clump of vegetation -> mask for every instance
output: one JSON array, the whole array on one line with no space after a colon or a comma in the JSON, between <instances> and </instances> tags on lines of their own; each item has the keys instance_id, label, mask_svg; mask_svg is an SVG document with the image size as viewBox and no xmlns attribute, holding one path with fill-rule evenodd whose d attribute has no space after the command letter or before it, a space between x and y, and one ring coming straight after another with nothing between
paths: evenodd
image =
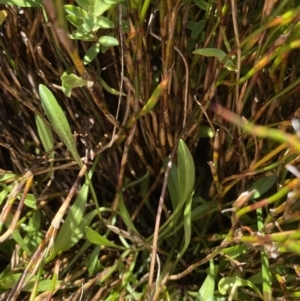
<instances>
[{"instance_id":1,"label":"clump of vegetation","mask_svg":"<svg viewBox=\"0 0 300 301\"><path fill-rule=\"evenodd\" d=\"M0 293L3 300L279 300L299 300L299 212L300 174L297 167L300 153L299 126L299 24L300 8L296 1L203 1L163 0L159 1L77 0L73 1L27 0L0 1L1 36L0 41L1 130L0 143L1 184L0 245L1 262L0 279Z\"/></svg>"}]
</instances>

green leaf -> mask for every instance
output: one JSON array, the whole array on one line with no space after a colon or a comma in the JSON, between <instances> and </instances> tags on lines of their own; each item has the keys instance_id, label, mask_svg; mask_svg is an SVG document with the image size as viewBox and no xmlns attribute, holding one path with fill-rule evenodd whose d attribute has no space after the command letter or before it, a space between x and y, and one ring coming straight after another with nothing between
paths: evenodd
<instances>
[{"instance_id":1,"label":"green leaf","mask_svg":"<svg viewBox=\"0 0 300 301\"><path fill-rule=\"evenodd\" d=\"M87 33L83 27L83 23L78 29L73 32L70 36L72 39L78 39L86 41L94 41L94 37L91 33Z\"/></svg>"},{"instance_id":2,"label":"green leaf","mask_svg":"<svg viewBox=\"0 0 300 301\"><path fill-rule=\"evenodd\" d=\"M96 17L92 16L94 15L88 14L84 20L84 24L83 22L81 30L85 33L89 33L92 30L95 25L95 21Z\"/></svg>"},{"instance_id":3,"label":"green leaf","mask_svg":"<svg viewBox=\"0 0 300 301\"><path fill-rule=\"evenodd\" d=\"M84 235L85 227L88 225L82 221L88 196L89 188L86 182L82 187L64 222L60 229L58 234L52 251L50 257L47 261L49 261L55 257L58 252L67 250L77 243Z\"/></svg>"},{"instance_id":4,"label":"green leaf","mask_svg":"<svg viewBox=\"0 0 300 301\"><path fill-rule=\"evenodd\" d=\"M232 288L233 286L238 287L244 287L246 286L252 288L260 297L262 300L262 296L261 293L257 287L250 281L241 278L233 277L226 277L224 278L223 278L219 281L218 286L219 291L222 295L226 295Z\"/></svg>"},{"instance_id":5,"label":"green leaf","mask_svg":"<svg viewBox=\"0 0 300 301\"><path fill-rule=\"evenodd\" d=\"M193 190L195 179L195 168L193 159L191 154L188 148L182 138L179 142L178 149L178 177L180 196L182 201L187 201Z\"/></svg>"},{"instance_id":6,"label":"green leaf","mask_svg":"<svg viewBox=\"0 0 300 301\"><path fill-rule=\"evenodd\" d=\"M185 206L183 218L184 228L184 244L182 250L180 251L180 255L182 256L186 250L189 245L191 238L192 229L191 218L192 206L193 194L191 194L188 199Z\"/></svg>"},{"instance_id":7,"label":"green leaf","mask_svg":"<svg viewBox=\"0 0 300 301\"><path fill-rule=\"evenodd\" d=\"M85 230L87 238L91 243L98 245L120 249L124 249L123 248L110 242L109 240L95 231L89 227L86 227Z\"/></svg>"},{"instance_id":8,"label":"green leaf","mask_svg":"<svg viewBox=\"0 0 300 301\"><path fill-rule=\"evenodd\" d=\"M110 9L110 8L114 5L110 3L106 3L102 0L90 0L91 4L91 13L96 16L100 16L106 11Z\"/></svg>"},{"instance_id":9,"label":"green leaf","mask_svg":"<svg viewBox=\"0 0 300 301\"><path fill-rule=\"evenodd\" d=\"M213 48L205 48L201 49L198 49L194 50L193 54L197 54L202 55L206 57L214 57L218 58L219 61L221 61L226 57L226 53L223 51L219 49Z\"/></svg>"},{"instance_id":10,"label":"green leaf","mask_svg":"<svg viewBox=\"0 0 300 301\"><path fill-rule=\"evenodd\" d=\"M250 248L245 245L237 245L235 246L226 248L221 251L221 254L225 254L231 258L233 258L234 259L246 254L249 249Z\"/></svg>"},{"instance_id":11,"label":"green leaf","mask_svg":"<svg viewBox=\"0 0 300 301\"><path fill-rule=\"evenodd\" d=\"M99 259L99 257L101 253L101 246L96 246L85 262L85 266L86 266L88 270L88 274L90 277L94 275L101 270L105 269L101 266Z\"/></svg>"},{"instance_id":12,"label":"green leaf","mask_svg":"<svg viewBox=\"0 0 300 301\"><path fill-rule=\"evenodd\" d=\"M223 51L219 49L213 48L204 48L200 49L197 49L193 51L193 54L197 54L202 55L206 57L216 57L221 63L227 56L227 54ZM233 60L227 59L226 60L224 63L224 67L231 71L236 71L236 67L232 61Z\"/></svg>"},{"instance_id":13,"label":"green leaf","mask_svg":"<svg viewBox=\"0 0 300 301\"><path fill-rule=\"evenodd\" d=\"M202 138L212 138L214 137L214 133L211 127L207 126L201 126L199 130L199 137Z\"/></svg>"},{"instance_id":14,"label":"green leaf","mask_svg":"<svg viewBox=\"0 0 300 301\"><path fill-rule=\"evenodd\" d=\"M249 189L249 191L256 190L251 199L257 199L259 198L271 188L276 182L276 175L274 174L272 175L263 177L259 179L255 182L253 184Z\"/></svg>"},{"instance_id":15,"label":"green leaf","mask_svg":"<svg viewBox=\"0 0 300 301\"><path fill-rule=\"evenodd\" d=\"M62 83L62 87L63 91L68 98L69 96L70 98L72 89L81 87L85 86L90 87L93 85L93 82L85 80L78 76L74 74L69 74L66 72L65 71L61 77Z\"/></svg>"},{"instance_id":16,"label":"green leaf","mask_svg":"<svg viewBox=\"0 0 300 301\"><path fill-rule=\"evenodd\" d=\"M67 15L66 18L68 21L76 27L78 28L78 27L82 26L82 25L84 21L82 19L78 19L77 17L71 15Z\"/></svg>"},{"instance_id":17,"label":"green leaf","mask_svg":"<svg viewBox=\"0 0 300 301\"><path fill-rule=\"evenodd\" d=\"M25 205L30 208L35 209L37 209L37 205L36 207L37 201L34 195L32 194L27 194L25 200Z\"/></svg>"},{"instance_id":18,"label":"green leaf","mask_svg":"<svg viewBox=\"0 0 300 301\"><path fill-rule=\"evenodd\" d=\"M119 213L122 218L122 219L126 225L128 229L136 233L139 233L137 229L136 228L133 223L126 207L123 200L123 196L121 193L119 196L120 200L119 201Z\"/></svg>"},{"instance_id":19,"label":"green leaf","mask_svg":"<svg viewBox=\"0 0 300 301\"><path fill-rule=\"evenodd\" d=\"M210 266L208 270L207 268L207 275L203 283L202 284L200 289L196 298L196 301L213 301L214 299L215 283L215 279L217 275L218 271L218 266L214 264L214 260L210 260Z\"/></svg>"},{"instance_id":20,"label":"green leaf","mask_svg":"<svg viewBox=\"0 0 300 301\"><path fill-rule=\"evenodd\" d=\"M95 25L97 25L101 28L107 28L105 29L112 28L114 27L114 23L107 18L102 16L98 16L100 17L97 17L95 21Z\"/></svg>"},{"instance_id":21,"label":"green leaf","mask_svg":"<svg viewBox=\"0 0 300 301\"><path fill-rule=\"evenodd\" d=\"M78 5L87 11L89 11L91 7L91 3L90 2L92 1L88 0L75 0Z\"/></svg>"},{"instance_id":22,"label":"green leaf","mask_svg":"<svg viewBox=\"0 0 300 301\"><path fill-rule=\"evenodd\" d=\"M201 9L206 11L207 10L212 6L206 2L202 0L194 0L194 3L201 8Z\"/></svg>"},{"instance_id":23,"label":"green leaf","mask_svg":"<svg viewBox=\"0 0 300 301\"><path fill-rule=\"evenodd\" d=\"M68 74L65 72L61 77L62 83L66 86L73 89L74 88L76 88L86 86L91 87L93 84L93 82L89 81L86 80L81 78L74 74Z\"/></svg>"},{"instance_id":24,"label":"green leaf","mask_svg":"<svg viewBox=\"0 0 300 301\"><path fill-rule=\"evenodd\" d=\"M50 151L54 146L54 140L52 132L48 126L45 123L41 117L37 114L35 114L35 121L36 123L39 136L39 137L44 148L46 152ZM49 156L50 159L53 159L55 154L53 151ZM53 165L53 161L51 161L50 163L51 169Z\"/></svg>"},{"instance_id":25,"label":"green leaf","mask_svg":"<svg viewBox=\"0 0 300 301\"><path fill-rule=\"evenodd\" d=\"M180 201L180 195L178 177L178 171L177 166L173 163L170 170L168 178L168 188L170 195L171 200L173 209L174 210L176 209ZM167 159L167 161L166 164L168 161Z\"/></svg>"},{"instance_id":26,"label":"green leaf","mask_svg":"<svg viewBox=\"0 0 300 301\"><path fill-rule=\"evenodd\" d=\"M15 286L19 279L22 275L21 273L16 273L14 274L10 274L1 280L0 283L1 287L4 288L9 289L7 288L12 288ZM50 288L52 284L52 280L40 280L38 285L38 289L37 289L39 292L48 291ZM35 284L36 278L35 274L34 276L33 274L32 280L31 278L28 283L22 288L22 291L31 292ZM56 284L56 287L59 288L60 282L59 280Z\"/></svg>"},{"instance_id":27,"label":"green leaf","mask_svg":"<svg viewBox=\"0 0 300 301\"><path fill-rule=\"evenodd\" d=\"M117 41L114 37L108 36L103 36L99 38L98 42L102 45L108 47L115 46L119 45L118 39Z\"/></svg>"},{"instance_id":28,"label":"green leaf","mask_svg":"<svg viewBox=\"0 0 300 301\"><path fill-rule=\"evenodd\" d=\"M7 186L3 184L1 184L0 199L0 206L6 198L8 194L11 190L12 189Z\"/></svg>"},{"instance_id":29,"label":"green leaf","mask_svg":"<svg viewBox=\"0 0 300 301\"><path fill-rule=\"evenodd\" d=\"M69 5L64 5L64 9L66 13L70 16L73 16L79 19L85 19L86 15L87 17L87 12L83 9L82 8L77 6L71 5L67 4Z\"/></svg>"},{"instance_id":30,"label":"green leaf","mask_svg":"<svg viewBox=\"0 0 300 301\"><path fill-rule=\"evenodd\" d=\"M197 37L202 31L206 23L206 21L204 20L200 20L198 23L194 24L194 26L192 30L191 37L192 39Z\"/></svg>"},{"instance_id":31,"label":"green leaf","mask_svg":"<svg viewBox=\"0 0 300 301\"><path fill-rule=\"evenodd\" d=\"M89 48L84 56L83 60L84 64L85 65L89 64L92 60L93 61L100 51L100 44L97 43L93 45Z\"/></svg>"},{"instance_id":32,"label":"green leaf","mask_svg":"<svg viewBox=\"0 0 300 301\"><path fill-rule=\"evenodd\" d=\"M48 88L41 84L39 87L39 93L43 108L50 123L57 134L61 140L66 146L73 156L79 166L82 166L82 163L76 148L76 145L73 138L68 122L61 108L52 93Z\"/></svg>"},{"instance_id":33,"label":"green leaf","mask_svg":"<svg viewBox=\"0 0 300 301\"><path fill-rule=\"evenodd\" d=\"M14 6L23 7L40 7L42 4L42 0L0 0L0 4L10 5Z\"/></svg>"}]
</instances>

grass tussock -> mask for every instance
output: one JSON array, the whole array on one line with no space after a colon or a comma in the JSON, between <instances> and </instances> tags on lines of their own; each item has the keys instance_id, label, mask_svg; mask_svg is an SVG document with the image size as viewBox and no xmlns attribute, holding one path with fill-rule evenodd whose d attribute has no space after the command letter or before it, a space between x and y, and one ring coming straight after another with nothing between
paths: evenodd
<instances>
[{"instance_id":1,"label":"grass tussock","mask_svg":"<svg viewBox=\"0 0 300 301\"><path fill-rule=\"evenodd\" d=\"M2 210L0 217L0 300L152 300L299 300L299 218L300 174L298 170L300 149L299 94L300 69L299 42L300 7L296 1L181 1L90 1L11 1L0 7L0 27L0 202Z\"/></svg>"}]
</instances>

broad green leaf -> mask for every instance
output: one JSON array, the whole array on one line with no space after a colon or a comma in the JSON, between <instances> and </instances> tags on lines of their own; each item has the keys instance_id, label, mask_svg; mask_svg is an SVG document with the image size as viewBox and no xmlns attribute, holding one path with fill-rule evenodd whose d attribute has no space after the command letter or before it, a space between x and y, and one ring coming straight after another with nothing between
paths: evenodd
<instances>
[{"instance_id":1,"label":"broad green leaf","mask_svg":"<svg viewBox=\"0 0 300 301\"><path fill-rule=\"evenodd\" d=\"M83 25L81 25L78 29L73 32L70 36L72 39L78 39L86 41L94 41L94 37L93 34L89 33L88 33L83 29Z\"/></svg>"},{"instance_id":2,"label":"broad green leaf","mask_svg":"<svg viewBox=\"0 0 300 301\"><path fill-rule=\"evenodd\" d=\"M66 250L70 248L83 237L85 228L86 224L83 226L83 222L82 220L84 213L88 195L89 190L89 186L85 183L82 187L64 222L61 227L54 244L53 250L50 255L51 259L55 256L58 252Z\"/></svg>"},{"instance_id":3,"label":"broad green leaf","mask_svg":"<svg viewBox=\"0 0 300 301\"><path fill-rule=\"evenodd\" d=\"M32 194L27 194L25 200L25 205L30 208L35 209L37 209L37 205L36 207L37 201L34 195Z\"/></svg>"},{"instance_id":4,"label":"broad green leaf","mask_svg":"<svg viewBox=\"0 0 300 301\"><path fill-rule=\"evenodd\" d=\"M95 247L91 254L90 254L85 262L85 266L87 267L89 277L90 276L94 275L99 271L104 269L101 265L99 259L100 254L101 250L101 246L95 246Z\"/></svg>"},{"instance_id":5,"label":"broad green leaf","mask_svg":"<svg viewBox=\"0 0 300 301\"><path fill-rule=\"evenodd\" d=\"M194 0L194 3L198 6L203 10L208 10L211 6L210 4L202 0Z\"/></svg>"},{"instance_id":6,"label":"broad green leaf","mask_svg":"<svg viewBox=\"0 0 300 301\"><path fill-rule=\"evenodd\" d=\"M62 83L66 86L70 87L71 88L76 88L86 86L91 87L93 84L93 82L89 81L86 80L81 78L74 74L68 74L65 72L61 77Z\"/></svg>"},{"instance_id":7,"label":"broad green leaf","mask_svg":"<svg viewBox=\"0 0 300 301\"><path fill-rule=\"evenodd\" d=\"M137 229L135 227L133 223L126 207L124 203L122 194L120 194L119 197L120 198L119 203L119 213L122 218L123 221L129 230L136 232L134 233L139 233Z\"/></svg>"},{"instance_id":8,"label":"broad green leaf","mask_svg":"<svg viewBox=\"0 0 300 301\"><path fill-rule=\"evenodd\" d=\"M214 260L210 260L210 267L205 271L207 271L207 275L203 283L202 284L200 289L196 298L196 301L213 301L214 299L215 283L215 279L217 275L218 271L218 266L214 264Z\"/></svg>"},{"instance_id":9,"label":"broad green leaf","mask_svg":"<svg viewBox=\"0 0 300 301\"><path fill-rule=\"evenodd\" d=\"M54 130L61 140L67 147L80 167L82 163L76 148L76 145L73 138L68 122L61 108L52 93L48 88L41 84L39 87L39 93L42 105L48 119Z\"/></svg>"},{"instance_id":10,"label":"broad green leaf","mask_svg":"<svg viewBox=\"0 0 300 301\"><path fill-rule=\"evenodd\" d=\"M194 24L194 26L192 30L191 37L192 39L198 36L202 31L206 23L206 21L204 20L200 20L198 23Z\"/></svg>"},{"instance_id":11,"label":"broad green leaf","mask_svg":"<svg viewBox=\"0 0 300 301\"><path fill-rule=\"evenodd\" d=\"M20 177L20 175L14 173L9 171L5 171L4 173L0 172L0 182L6 182L8 180L16 179Z\"/></svg>"},{"instance_id":12,"label":"broad green leaf","mask_svg":"<svg viewBox=\"0 0 300 301\"><path fill-rule=\"evenodd\" d=\"M233 286L238 287L249 287L252 289L262 298L261 292L260 291L252 282L241 278L235 277L225 277L220 280L218 284L218 289L221 294L225 295L228 293L229 293Z\"/></svg>"},{"instance_id":13,"label":"broad green leaf","mask_svg":"<svg viewBox=\"0 0 300 301\"><path fill-rule=\"evenodd\" d=\"M64 93L68 98L69 96L70 98L72 89L81 87L85 86L90 87L93 85L93 82L85 80L78 76L74 74L69 74L66 72L65 71L61 77L62 83L62 89Z\"/></svg>"},{"instance_id":14,"label":"broad green leaf","mask_svg":"<svg viewBox=\"0 0 300 301\"><path fill-rule=\"evenodd\" d=\"M87 11L90 10L91 6L90 0L75 0L77 4L85 10Z\"/></svg>"},{"instance_id":15,"label":"broad green leaf","mask_svg":"<svg viewBox=\"0 0 300 301\"><path fill-rule=\"evenodd\" d=\"M82 26L82 25L84 21L82 19L78 19L77 17L71 15L67 15L66 18L68 21L76 27L78 28L78 27Z\"/></svg>"},{"instance_id":16,"label":"broad green leaf","mask_svg":"<svg viewBox=\"0 0 300 301\"><path fill-rule=\"evenodd\" d=\"M0 4L10 5L14 6L23 7L40 7L42 4L42 0L0 0Z\"/></svg>"},{"instance_id":17,"label":"broad green leaf","mask_svg":"<svg viewBox=\"0 0 300 301\"><path fill-rule=\"evenodd\" d=\"M84 20L84 23L82 24L82 28L78 31L82 30L83 33L87 33L91 32L95 25L95 23L96 17L92 16L94 15L88 14Z\"/></svg>"},{"instance_id":18,"label":"broad green leaf","mask_svg":"<svg viewBox=\"0 0 300 301\"><path fill-rule=\"evenodd\" d=\"M218 58L219 61L221 61L226 57L226 53L223 51L219 49L213 48L204 48L202 49L198 49L194 50L193 54L198 54L207 57L214 57Z\"/></svg>"},{"instance_id":19,"label":"broad green leaf","mask_svg":"<svg viewBox=\"0 0 300 301\"><path fill-rule=\"evenodd\" d=\"M187 201L193 190L195 179L195 168L193 159L191 154L188 148L182 138L179 142L178 149L178 176L179 188L181 200L183 202Z\"/></svg>"},{"instance_id":20,"label":"broad green leaf","mask_svg":"<svg viewBox=\"0 0 300 301\"><path fill-rule=\"evenodd\" d=\"M73 16L79 19L85 19L86 15L87 17L87 12L83 9L82 8L77 6L71 5L67 4L69 5L64 5L64 7L65 11L68 15Z\"/></svg>"},{"instance_id":21,"label":"broad green leaf","mask_svg":"<svg viewBox=\"0 0 300 301\"><path fill-rule=\"evenodd\" d=\"M103 36L99 38L98 42L102 45L108 47L115 46L119 45L118 39L117 41L114 37L108 36Z\"/></svg>"},{"instance_id":22,"label":"broad green leaf","mask_svg":"<svg viewBox=\"0 0 300 301\"><path fill-rule=\"evenodd\" d=\"M54 146L54 140L52 132L49 127L45 124L42 118L37 114L35 114L35 121L36 123L39 136L39 137L44 148L46 152L50 151ZM49 156L50 159L53 159L55 154L53 151ZM53 166L53 161L51 161L50 163L51 169Z\"/></svg>"},{"instance_id":23,"label":"broad green leaf","mask_svg":"<svg viewBox=\"0 0 300 301\"><path fill-rule=\"evenodd\" d=\"M226 58L225 62L223 62L227 55L225 52L219 49L213 48L204 48L202 49L197 49L193 51L193 54L197 54L202 55L208 57L216 57L220 62L224 63L224 66L227 69L231 71L236 71L236 67L232 61L233 60L227 59Z\"/></svg>"},{"instance_id":24,"label":"broad green leaf","mask_svg":"<svg viewBox=\"0 0 300 301\"><path fill-rule=\"evenodd\" d=\"M196 22L188 21L187 24L187 29L192 30L193 30L195 26L197 23Z\"/></svg>"},{"instance_id":25,"label":"broad green leaf","mask_svg":"<svg viewBox=\"0 0 300 301\"><path fill-rule=\"evenodd\" d=\"M180 195L178 177L178 171L177 166L173 163L170 170L168 178L168 189L170 194L173 210L175 210L178 205L180 201ZM167 159L167 161L166 164L168 161Z\"/></svg>"},{"instance_id":26,"label":"broad green leaf","mask_svg":"<svg viewBox=\"0 0 300 301\"><path fill-rule=\"evenodd\" d=\"M276 182L276 175L274 174L272 175L263 177L259 179L255 182L253 184L249 189L249 191L256 190L251 199L257 199L259 198L271 188Z\"/></svg>"},{"instance_id":27,"label":"broad green leaf","mask_svg":"<svg viewBox=\"0 0 300 301\"><path fill-rule=\"evenodd\" d=\"M106 3L102 0L91 0L92 5L91 12L92 14L96 16L100 16L106 11L110 9L110 8L114 5L110 3Z\"/></svg>"},{"instance_id":28,"label":"broad green leaf","mask_svg":"<svg viewBox=\"0 0 300 301\"><path fill-rule=\"evenodd\" d=\"M93 61L100 51L100 44L97 43L93 45L89 48L84 56L83 60L84 64L85 65L89 64L92 60Z\"/></svg>"},{"instance_id":29,"label":"broad green leaf","mask_svg":"<svg viewBox=\"0 0 300 301\"><path fill-rule=\"evenodd\" d=\"M96 17L95 24L99 26L100 28L104 28L109 29L107 28L112 28L114 27L114 23L107 18L102 16L98 16L100 17Z\"/></svg>"},{"instance_id":30,"label":"broad green leaf","mask_svg":"<svg viewBox=\"0 0 300 301\"><path fill-rule=\"evenodd\" d=\"M108 247L116 248L119 249L123 249L123 248L110 242L109 240L95 231L89 227L86 227L85 230L86 235L88 240L92 243L98 245L102 245Z\"/></svg>"}]
</instances>

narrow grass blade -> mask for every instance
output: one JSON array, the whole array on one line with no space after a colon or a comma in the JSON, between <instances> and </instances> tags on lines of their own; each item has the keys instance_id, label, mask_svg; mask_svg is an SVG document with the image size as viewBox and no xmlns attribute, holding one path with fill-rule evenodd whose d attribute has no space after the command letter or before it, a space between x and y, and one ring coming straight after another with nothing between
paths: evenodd
<instances>
[{"instance_id":1,"label":"narrow grass blade","mask_svg":"<svg viewBox=\"0 0 300 301\"><path fill-rule=\"evenodd\" d=\"M128 229L136 233L139 233L137 229L136 228L133 223L126 207L124 203L123 197L121 193L119 196L120 199L119 204L119 212L122 218L122 219L126 225Z\"/></svg>"},{"instance_id":2,"label":"narrow grass blade","mask_svg":"<svg viewBox=\"0 0 300 301\"><path fill-rule=\"evenodd\" d=\"M85 230L87 238L91 243L98 245L102 245L108 247L116 248L119 249L123 249L123 248L110 242L108 239L101 235L100 234L89 227L86 227Z\"/></svg>"}]
</instances>

